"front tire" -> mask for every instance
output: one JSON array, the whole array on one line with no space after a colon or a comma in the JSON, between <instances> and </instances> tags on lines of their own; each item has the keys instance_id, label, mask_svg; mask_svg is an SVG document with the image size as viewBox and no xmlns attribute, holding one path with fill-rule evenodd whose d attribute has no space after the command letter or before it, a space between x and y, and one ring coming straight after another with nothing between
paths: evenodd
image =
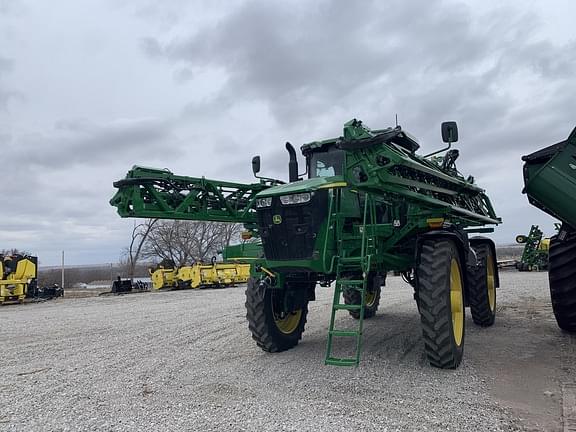
<instances>
[{"instance_id":1,"label":"front tire","mask_svg":"<svg viewBox=\"0 0 576 432\"><path fill-rule=\"evenodd\" d=\"M495 261L492 249L489 244L483 243L473 247L480 265L470 272L470 284L468 292L468 299L473 320L475 324L485 327L491 326L495 323L496 307L496 273Z\"/></svg>"},{"instance_id":2,"label":"front tire","mask_svg":"<svg viewBox=\"0 0 576 432\"><path fill-rule=\"evenodd\" d=\"M572 233L562 242L555 236L551 238L549 261L549 281L553 311L559 327L564 330L570 332L576 332L576 233Z\"/></svg>"},{"instance_id":3,"label":"front tire","mask_svg":"<svg viewBox=\"0 0 576 432\"><path fill-rule=\"evenodd\" d=\"M459 366L462 359L463 353L465 331L464 320L465 316L464 289L461 264L458 250L454 242L444 239L426 240L421 244L419 254L419 264L416 270L421 321L426 355L431 365L442 369L453 369Z\"/></svg>"},{"instance_id":4,"label":"front tire","mask_svg":"<svg viewBox=\"0 0 576 432\"><path fill-rule=\"evenodd\" d=\"M271 288L264 282L254 278L249 278L246 293L246 302L247 318L252 337L261 349L268 352L279 352L287 350L297 345L304 331L308 311L307 304L300 308L286 313L280 310L286 290Z\"/></svg>"}]
</instances>

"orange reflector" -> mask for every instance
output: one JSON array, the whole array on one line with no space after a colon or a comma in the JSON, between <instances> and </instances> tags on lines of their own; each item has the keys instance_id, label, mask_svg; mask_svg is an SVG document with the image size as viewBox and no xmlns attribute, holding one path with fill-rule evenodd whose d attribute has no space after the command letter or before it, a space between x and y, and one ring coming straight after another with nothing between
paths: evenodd
<instances>
[{"instance_id":1,"label":"orange reflector","mask_svg":"<svg viewBox=\"0 0 576 432\"><path fill-rule=\"evenodd\" d=\"M431 219L427 219L427 223L430 229L437 229L442 228L445 221L445 219L443 218L429 218Z\"/></svg>"},{"instance_id":2,"label":"orange reflector","mask_svg":"<svg viewBox=\"0 0 576 432\"><path fill-rule=\"evenodd\" d=\"M252 238L252 232L248 231L242 231L241 234L241 239L244 240L248 240Z\"/></svg>"}]
</instances>

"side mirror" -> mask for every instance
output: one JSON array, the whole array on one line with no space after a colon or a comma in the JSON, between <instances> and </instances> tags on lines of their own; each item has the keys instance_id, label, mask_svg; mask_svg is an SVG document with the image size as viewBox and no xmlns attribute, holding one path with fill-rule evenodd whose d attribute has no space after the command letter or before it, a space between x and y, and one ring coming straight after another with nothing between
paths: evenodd
<instances>
[{"instance_id":1,"label":"side mirror","mask_svg":"<svg viewBox=\"0 0 576 432\"><path fill-rule=\"evenodd\" d=\"M260 156L258 155L259 156L254 156L252 159L252 169L255 176L260 170Z\"/></svg>"},{"instance_id":2,"label":"side mirror","mask_svg":"<svg viewBox=\"0 0 576 432\"><path fill-rule=\"evenodd\" d=\"M458 132L457 123L453 121L448 122L443 122L441 125L441 130L442 138L443 142L448 143L458 142Z\"/></svg>"}]
</instances>

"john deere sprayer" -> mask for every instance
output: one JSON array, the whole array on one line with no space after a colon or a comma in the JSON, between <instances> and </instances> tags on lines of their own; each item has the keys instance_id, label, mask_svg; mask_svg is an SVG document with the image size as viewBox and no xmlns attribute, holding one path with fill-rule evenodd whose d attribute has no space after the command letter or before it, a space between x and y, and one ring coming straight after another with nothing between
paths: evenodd
<instances>
[{"instance_id":1,"label":"john deere sprayer","mask_svg":"<svg viewBox=\"0 0 576 432\"><path fill-rule=\"evenodd\" d=\"M175 175L165 170L133 167L124 179L113 183L118 190L111 203L122 217L178 219L243 223L248 231L262 241L262 257L253 261L246 292L246 306L249 328L258 346L269 352L284 351L297 345L304 331L309 302L314 300L316 286L333 287L334 293L325 364L353 366L359 363L364 320L376 315L387 271L400 272L413 289L421 320L425 352L431 364L441 368L456 368L462 359L465 334L465 307L469 305L474 323L487 327L495 323L496 289L499 284L493 241L482 237L469 238L470 233L492 232L493 228L485 226L501 223L484 191L474 184L474 178L461 176L455 165L459 152L449 148L458 138L456 123L450 122L442 124L442 136L448 147L429 155L418 155L419 143L399 126L372 131L356 119L345 123L342 137L304 144L300 149L306 160L305 174L299 174L295 148L287 142L289 182L259 177L260 159L257 155L252 162L254 172L259 181L250 185ZM355 319L353 328L337 328L347 320L336 320L338 312L350 314Z\"/></svg>"},{"instance_id":2,"label":"john deere sprayer","mask_svg":"<svg viewBox=\"0 0 576 432\"><path fill-rule=\"evenodd\" d=\"M560 142L523 157L524 165L523 171L525 187L523 192L527 194L530 203L562 222L558 234L551 238L550 243L548 266L550 288L553 311L559 327L566 331L576 332L576 129L574 129L566 140Z\"/></svg>"}]
</instances>

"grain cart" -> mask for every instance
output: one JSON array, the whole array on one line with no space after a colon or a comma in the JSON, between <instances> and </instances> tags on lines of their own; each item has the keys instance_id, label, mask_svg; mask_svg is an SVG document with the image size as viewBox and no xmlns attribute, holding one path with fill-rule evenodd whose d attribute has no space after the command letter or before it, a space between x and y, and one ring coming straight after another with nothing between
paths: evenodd
<instances>
[{"instance_id":1,"label":"grain cart","mask_svg":"<svg viewBox=\"0 0 576 432\"><path fill-rule=\"evenodd\" d=\"M516 242L520 244L524 244L524 248L520 260L515 263L516 269L520 271L535 271L546 270L548 267L548 261L550 238L543 238L543 232L539 229L538 225L532 225L528 235L520 235L516 236Z\"/></svg>"},{"instance_id":2,"label":"grain cart","mask_svg":"<svg viewBox=\"0 0 576 432\"><path fill-rule=\"evenodd\" d=\"M35 292L37 281L37 257L25 255L16 254L7 256L0 255L0 306L8 301L15 301L23 303L28 291Z\"/></svg>"},{"instance_id":3,"label":"grain cart","mask_svg":"<svg viewBox=\"0 0 576 432\"><path fill-rule=\"evenodd\" d=\"M449 150L458 137L456 123L450 122L442 124L442 137L448 146L427 156L418 156L419 143L399 126L372 131L356 119L344 124L343 137L303 144L301 151L306 160L306 173L300 176L294 147L287 142L289 183L258 176L261 159L257 156L252 159L253 172L260 182L244 184L175 175L168 171L134 166L124 179L113 183L118 190L110 202L122 217L204 220L241 223L262 241L264 257L253 261L246 292L247 321L253 338L264 351L279 352L296 346L304 333L309 301L315 300L315 286L334 286L334 295L328 333L325 364L353 367L359 363L364 320L375 315L379 305L381 289L388 271L400 271L413 288L421 319L425 351L431 365L442 368L456 368L462 360L465 333L464 324L465 306L469 304L474 322L482 327L494 324L496 305L496 289L499 284L494 243L483 237L469 238L469 234L491 232L494 228L485 226L500 223L488 198L472 177L463 177L456 168L457 150ZM344 312L356 319L354 329L337 328L336 314ZM352 348L345 355L339 354L344 348Z\"/></svg>"},{"instance_id":4,"label":"grain cart","mask_svg":"<svg viewBox=\"0 0 576 432\"><path fill-rule=\"evenodd\" d=\"M540 150L522 158L525 163L523 170L525 187L523 193L527 194L530 203L550 215L560 220L562 224L557 235L552 237L550 243L548 271L551 296L553 311L559 327L565 331L576 332L576 127L566 140Z\"/></svg>"}]
</instances>

